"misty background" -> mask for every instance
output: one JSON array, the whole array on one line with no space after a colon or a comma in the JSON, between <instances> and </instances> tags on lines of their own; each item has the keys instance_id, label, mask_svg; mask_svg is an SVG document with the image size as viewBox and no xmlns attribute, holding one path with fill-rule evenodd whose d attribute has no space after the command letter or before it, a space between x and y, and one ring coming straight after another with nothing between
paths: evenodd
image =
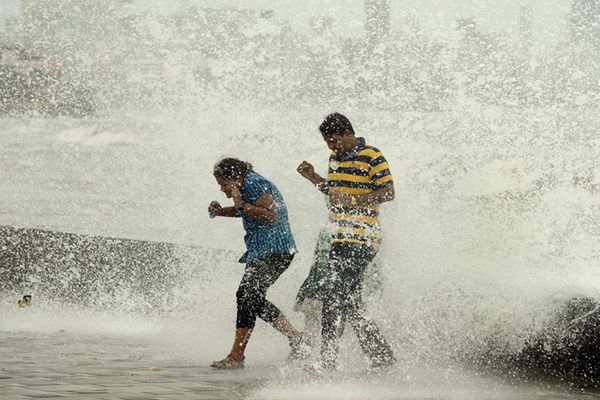
<instances>
[{"instance_id":1,"label":"misty background","mask_svg":"<svg viewBox=\"0 0 600 400\"><path fill-rule=\"evenodd\" d=\"M598 295L600 248L599 170L600 32L600 0L531 1L309 1L179 2L95 0L3 1L0 70L0 196L2 224L106 236L191 244L242 253L243 245L240 221L210 220L205 209L211 200L226 202L210 173L220 156L231 155L252 161L257 170L274 181L284 194L300 252L292 267L268 295L292 314L292 297L307 274L317 234L328 215L321 195L297 175L295 168L305 158L325 172L328 153L316 128L327 113L337 110L349 116L357 132L385 152L395 178L397 200L381 208L385 241L381 251L385 288L382 301L374 306L392 340L408 359L428 363L474 357L491 352L516 354L570 296ZM102 309L157 311L152 304L163 304L187 330L187 337L168 328L165 335L186 344L194 343L198 330L225 348L230 326L223 327L223 315L231 316L235 306L232 294L241 272L234 255L170 265L178 285L166 296L163 289L140 294L130 280L86 279L85 267L72 260L58 265L66 269L50 275L43 264L25 264L24 285L39 300L72 290L68 282L82 281L82 288L94 287L95 296L81 298ZM217 346L197 346L195 355L209 359ZM136 295L148 297L148 301L122 302Z\"/></svg>"},{"instance_id":2,"label":"misty background","mask_svg":"<svg viewBox=\"0 0 600 400\"><path fill-rule=\"evenodd\" d=\"M394 0L391 5L391 19L394 24L401 23L403 14L409 12L417 16L422 22L430 27L433 34L448 35L454 19L469 15L476 16L487 29L506 31L516 35L518 28L517 20L521 6L529 6L537 17L533 23L535 29L534 40L539 43L554 43L566 34L571 3L569 0L537 0L478 1L474 0L462 1L437 1L433 0L417 1ZM146 1L132 1L131 12L140 13L149 11L160 14L171 13L191 5L210 7L246 7L260 10L266 8L277 10L278 15L289 20L301 29L307 29L309 17L322 14L333 15L347 20L340 29L344 34L360 34L364 21L364 11L361 0L347 0L331 2L321 2L314 0L308 0L301 3L292 1L272 0L267 1L253 0L172 1L158 0L148 0ZM20 0L4 0L0 6L0 18L2 24L19 13L21 4Z\"/></svg>"},{"instance_id":3,"label":"misty background","mask_svg":"<svg viewBox=\"0 0 600 400\"><path fill-rule=\"evenodd\" d=\"M2 3L2 98L0 109L7 113L34 111L46 114L89 115L102 111L144 106L160 106L218 98L264 104L284 104L294 107L318 104L331 107L355 104L382 109L444 111L458 99L468 98L480 103L513 107L545 106L587 106L598 102L598 2L585 0L565 1L454 2L449 5L434 1L410 2L377 0L336 2L329 4L282 2L141 2L117 0L87 1L24 0Z\"/></svg>"}]
</instances>

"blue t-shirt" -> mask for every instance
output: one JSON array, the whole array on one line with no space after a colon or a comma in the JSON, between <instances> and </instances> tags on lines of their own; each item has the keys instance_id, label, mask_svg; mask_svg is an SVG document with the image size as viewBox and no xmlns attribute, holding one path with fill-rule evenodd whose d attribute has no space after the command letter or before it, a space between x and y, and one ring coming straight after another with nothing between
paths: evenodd
<instances>
[{"instance_id":1,"label":"blue t-shirt","mask_svg":"<svg viewBox=\"0 0 600 400\"><path fill-rule=\"evenodd\" d=\"M260 197L265 194L269 194L273 199L276 205L278 213L277 220L271 224L264 223L249 217L242 212L243 225L246 232L244 239L246 244L247 250L245 254L239 260L240 263L247 263L273 254L284 253L296 253L295 242L290 228L287 209L283 197L274 184L257 173L253 171L247 174L241 186L242 201L249 203L254 203Z\"/></svg>"}]
</instances>

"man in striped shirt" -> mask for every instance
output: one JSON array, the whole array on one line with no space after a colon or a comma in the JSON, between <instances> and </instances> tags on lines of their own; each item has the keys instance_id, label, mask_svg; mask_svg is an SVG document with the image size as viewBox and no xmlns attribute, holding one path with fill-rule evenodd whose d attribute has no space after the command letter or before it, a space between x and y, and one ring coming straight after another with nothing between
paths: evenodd
<instances>
[{"instance_id":1,"label":"man in striped shirt","mask_svg":"<svg viewBox=\"0 0 600 400\"><path fill-rule=\"evenodd\" d=\"M377 253L381 240L381 231L379 221L379 204L393 200L395 195L392 176L387 162L381 151L365 142L364 138L356 137L349 119L338 113L328 115L319 128L324 140L331 151L327 180L318 175L311 164L305 161L298 167L298 172L329 197L331 234L330 271L327 279L323 307L321 359L318 368L325 372L335 370L339 349L339 340L347 320L357 334L362 350L370 359L372 368L382 368L393 364L395 360L392 350L375 323L366 317L362 308L362 284L365 270Z\"/></svg>"}]
</instances>

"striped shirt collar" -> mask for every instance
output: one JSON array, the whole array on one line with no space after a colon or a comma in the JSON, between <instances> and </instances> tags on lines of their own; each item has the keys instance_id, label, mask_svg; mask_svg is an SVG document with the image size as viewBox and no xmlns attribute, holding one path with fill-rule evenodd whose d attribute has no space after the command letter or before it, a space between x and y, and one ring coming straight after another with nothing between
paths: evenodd
<instances>
[{"instance_id":1,"label":"striped shirt collar","mask_svg":"<svg viewBox=\"0 0 600 400\"><path fill-rule=\"evenodd\" d=\"M352 158L353 157L361 150L365 147L366 143L365 139L362 137L358 137L357 139L358 143L357 145L351 152L344 156L340 158L340 161L346 161Z\"/></svg>"}]
</instances>

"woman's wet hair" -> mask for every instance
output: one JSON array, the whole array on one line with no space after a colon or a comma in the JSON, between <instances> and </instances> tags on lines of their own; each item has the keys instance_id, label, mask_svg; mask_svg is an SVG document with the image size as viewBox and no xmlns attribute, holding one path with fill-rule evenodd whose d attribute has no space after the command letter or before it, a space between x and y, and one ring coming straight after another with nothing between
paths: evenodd
<instances>
[{"instance_id":1,"label":"woman's wet hair","mask_svg":"<svg viewBox=\"0 0 600 400\"><path fill-rule=\"evenodd\" d=\"M237 159L233 158L225 158L220 161L214 166L213 175L217 178L221 178L227 180L235 180L240 177L244 177L254 169L251 164L247 162Z\"/></svg>"}]
</instances>

